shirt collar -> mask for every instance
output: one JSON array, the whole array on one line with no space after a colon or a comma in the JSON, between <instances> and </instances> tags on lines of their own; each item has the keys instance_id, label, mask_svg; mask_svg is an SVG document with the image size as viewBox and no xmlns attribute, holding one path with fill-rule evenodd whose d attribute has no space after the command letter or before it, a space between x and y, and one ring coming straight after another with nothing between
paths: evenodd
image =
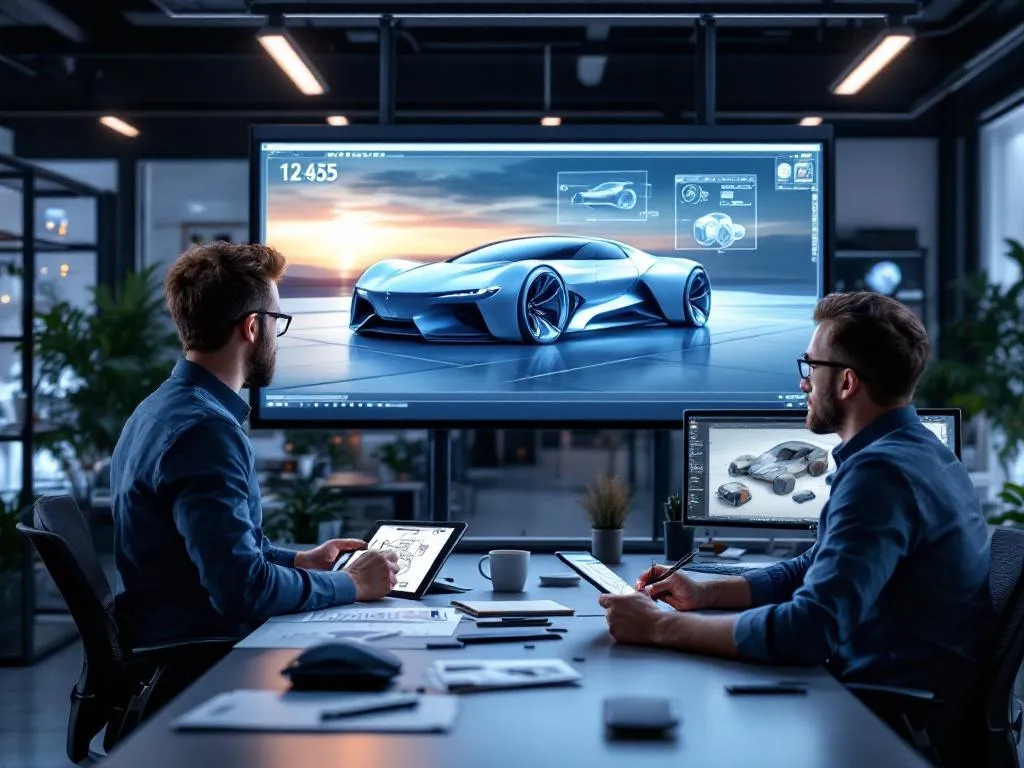
<instances>
[{"instance_id":1,"label":"shirt collar","mask_svg":"<svg viewBox=\"0 0 1024 768\"><path fill-rule=\"evenodd\" d=\"M845 443L834 449L833 454L838 465L879 439L898 429L916 422L919 418L913 405L907 405L886 412L864 427Z\"/></svg>"},{"instance_id":2,"label":"shirt collar","mask_svg":"<svg viewBox=\"0 0 1024 768\"><path fill-rule=\"evenodd\" d=\"M235 417L240 424L248 418L251 410L249 404L238 394L206 368L182 357L177 362L172 372L172 376L189 382L204 389Z\"/></svg>"}]
</instances>

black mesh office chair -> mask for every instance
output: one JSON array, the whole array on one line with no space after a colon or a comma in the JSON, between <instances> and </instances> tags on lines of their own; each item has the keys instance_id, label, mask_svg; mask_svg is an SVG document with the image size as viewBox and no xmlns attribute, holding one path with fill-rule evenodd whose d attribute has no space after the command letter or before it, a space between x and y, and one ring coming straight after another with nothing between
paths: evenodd
<instances>
[{"instance_id":1,"label":"black mesh office chair","mask_svg":"<svg viewBox=\"0 0 1024 768\"><path fill-rule=\"evenodd\" d=\"M184 676L167 672L184 666L198 671L210 665L230 649L235 640L228 638L212 638L149 648L127 649L123 647L114 615L112 591L99 562L87 524L74 499L69 496L39 498L34 505L34 527L19 522L17 529L31 540L66 603L79 631L83 645L83 665L81 675L71 691L71 708L67 733L67 754L75 764L98 755L90 753L90 741L105 727L103 746L107 751L180 690Z\"/></svg>"},{"instance_id":2,"label":"black mesh office chair","mask_svg":"<svg viewBox=\"0 0 1024 768\"><path fill-rule=\"evenodd\" d=\"M963 747L957 759L964 765L981 768L1020 768L1019 747L1024 719L1024 706L1013 690L1024 656L1024 531L999 527L992 534L989 585L992 604L992 618L989 645L983 657L987 663L977 688L977 698L970 710L973 719L963 724L959 742ZM932 692L875 685L849 684L849 688L886 721L899 731L936 765L949 768L934 746L940 741L927 728L930 709L941 705Z\"/></svg>"}]
</instances>

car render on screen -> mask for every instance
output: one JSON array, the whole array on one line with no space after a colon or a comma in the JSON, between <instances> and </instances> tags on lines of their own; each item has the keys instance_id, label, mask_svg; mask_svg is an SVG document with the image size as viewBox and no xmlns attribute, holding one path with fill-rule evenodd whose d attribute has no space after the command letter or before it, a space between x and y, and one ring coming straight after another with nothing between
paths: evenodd
<instances>
[{"instance_id":1,"label":"car render on screen","mask_svg":"<svg viewBox=\"0 0 1024 768\"><path fill-rule=\"evenodd\" d=\"M824 449L803 441L787 441L779 444L759 456L746 454L739 456L730 463L728 470L730 476L746 476L771 484L773 491L780 496L791 493L795 487L796 478L806 474L815 477L822 475L829 469L828 452Z\"/></svg>"},{"instance_id":2,"label":"car render on screen","mask_svg":"<svg viewBox=\"0 0 1024 768\"><path fill-rule=\"evenodd\" d=\"M631 181L608 181L597 185L587 190L574 193L571 199L571 205L606 206L611 206L621 210L632 210L639 199Z\"/></svg>"},{"instance_id":3,"label":"car render on screen","mask_svg":"<svg viewBox=\"0 0 1024 768\"><path fill-rule=\"evenodd\" d=\"M703 327L709 319L712 287L703 265L683 257L658 257L616 240L582 236L540 235L496 241L441 262L428 263L401 259L382 260L369 267L356 282L351 302L350 329L357 334L423 338L430 341L467 342L480 341L552 344L568 333L646 325Z\"/></svg>"}]
</instances>

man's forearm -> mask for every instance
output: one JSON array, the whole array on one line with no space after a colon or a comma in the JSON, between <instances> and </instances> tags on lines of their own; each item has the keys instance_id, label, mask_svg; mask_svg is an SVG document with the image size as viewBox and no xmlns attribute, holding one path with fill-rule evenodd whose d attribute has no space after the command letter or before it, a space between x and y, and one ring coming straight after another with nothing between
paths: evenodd
<instances>
[{"instance_id":1,"label":"man's forearm","mask_svg":"<svg viewBox=\"0 0 1024 768\"><path fill-rule=\"evenodd\" d=\"M701 582L702 607L708 609L731 610L743 610L752 607L752 597L749 582L741 576L730 576L722 578L711 579Z\"/></svg>"},{"instance_id":2,"label":"man's forearm","mask_svg":"<svg viewBox=\"0 0 1024 768\"><path fill-rule=\"evenodd\" d=\"M657 625L653 639L656 645L685 652L729 658L738 658L739 653L734 639L735 615L707 616L690 613L679 612L662 616Z\"/></svg>"}]
</instances>

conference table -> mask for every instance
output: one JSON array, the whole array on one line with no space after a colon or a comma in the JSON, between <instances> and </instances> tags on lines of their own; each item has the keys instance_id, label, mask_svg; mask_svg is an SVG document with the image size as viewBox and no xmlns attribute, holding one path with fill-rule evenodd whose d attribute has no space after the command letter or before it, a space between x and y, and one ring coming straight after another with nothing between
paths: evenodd
<instances>
[{"instance_id":1,"label":"conference table","mask_svg":"<svg viewBox=\"0 0 1024 768\"><path fill-rule=\"evenodd\" d=\"M606 766L732 768L864 768L925 768L929 764L821 667L778 667L702 657L661 649L617 644L610 638L596 589L584 581L574 587L540 587L538 575L568 571L553 555L532 555L526 592L497 594L477 571L478 555L456 553L440 574L474 590L461 595L433 594L422 599L422 606L449 606L452 599L494 600L551 599L576 610L575 616L552 618L553 626L566 628L561 640L527 646L520 642L472 645L457 649L393 651L403 659L403 669L395 687L412 690L424 684L424 671L437 659L561 658L583 674L576 685L460 694L455 724L449 732L424 734L299 733L174 730L174 719L220 693L236 689L288 690L289 682L279 672L301 651L294 649L235 649L113 750L104 764L110 768L271 768L333 768L419 768L453 766L480 768L600 768ZM604 698L629 695L665 696L672 701L680 722L670 737L663 740L625 740L608 737L603 721ZM736 682L800 681L808 687L806 695L728 695L725 686ZM629 555L613 569L629 581L651 563L651 556Z\"/></svg>"}]
</instances>

